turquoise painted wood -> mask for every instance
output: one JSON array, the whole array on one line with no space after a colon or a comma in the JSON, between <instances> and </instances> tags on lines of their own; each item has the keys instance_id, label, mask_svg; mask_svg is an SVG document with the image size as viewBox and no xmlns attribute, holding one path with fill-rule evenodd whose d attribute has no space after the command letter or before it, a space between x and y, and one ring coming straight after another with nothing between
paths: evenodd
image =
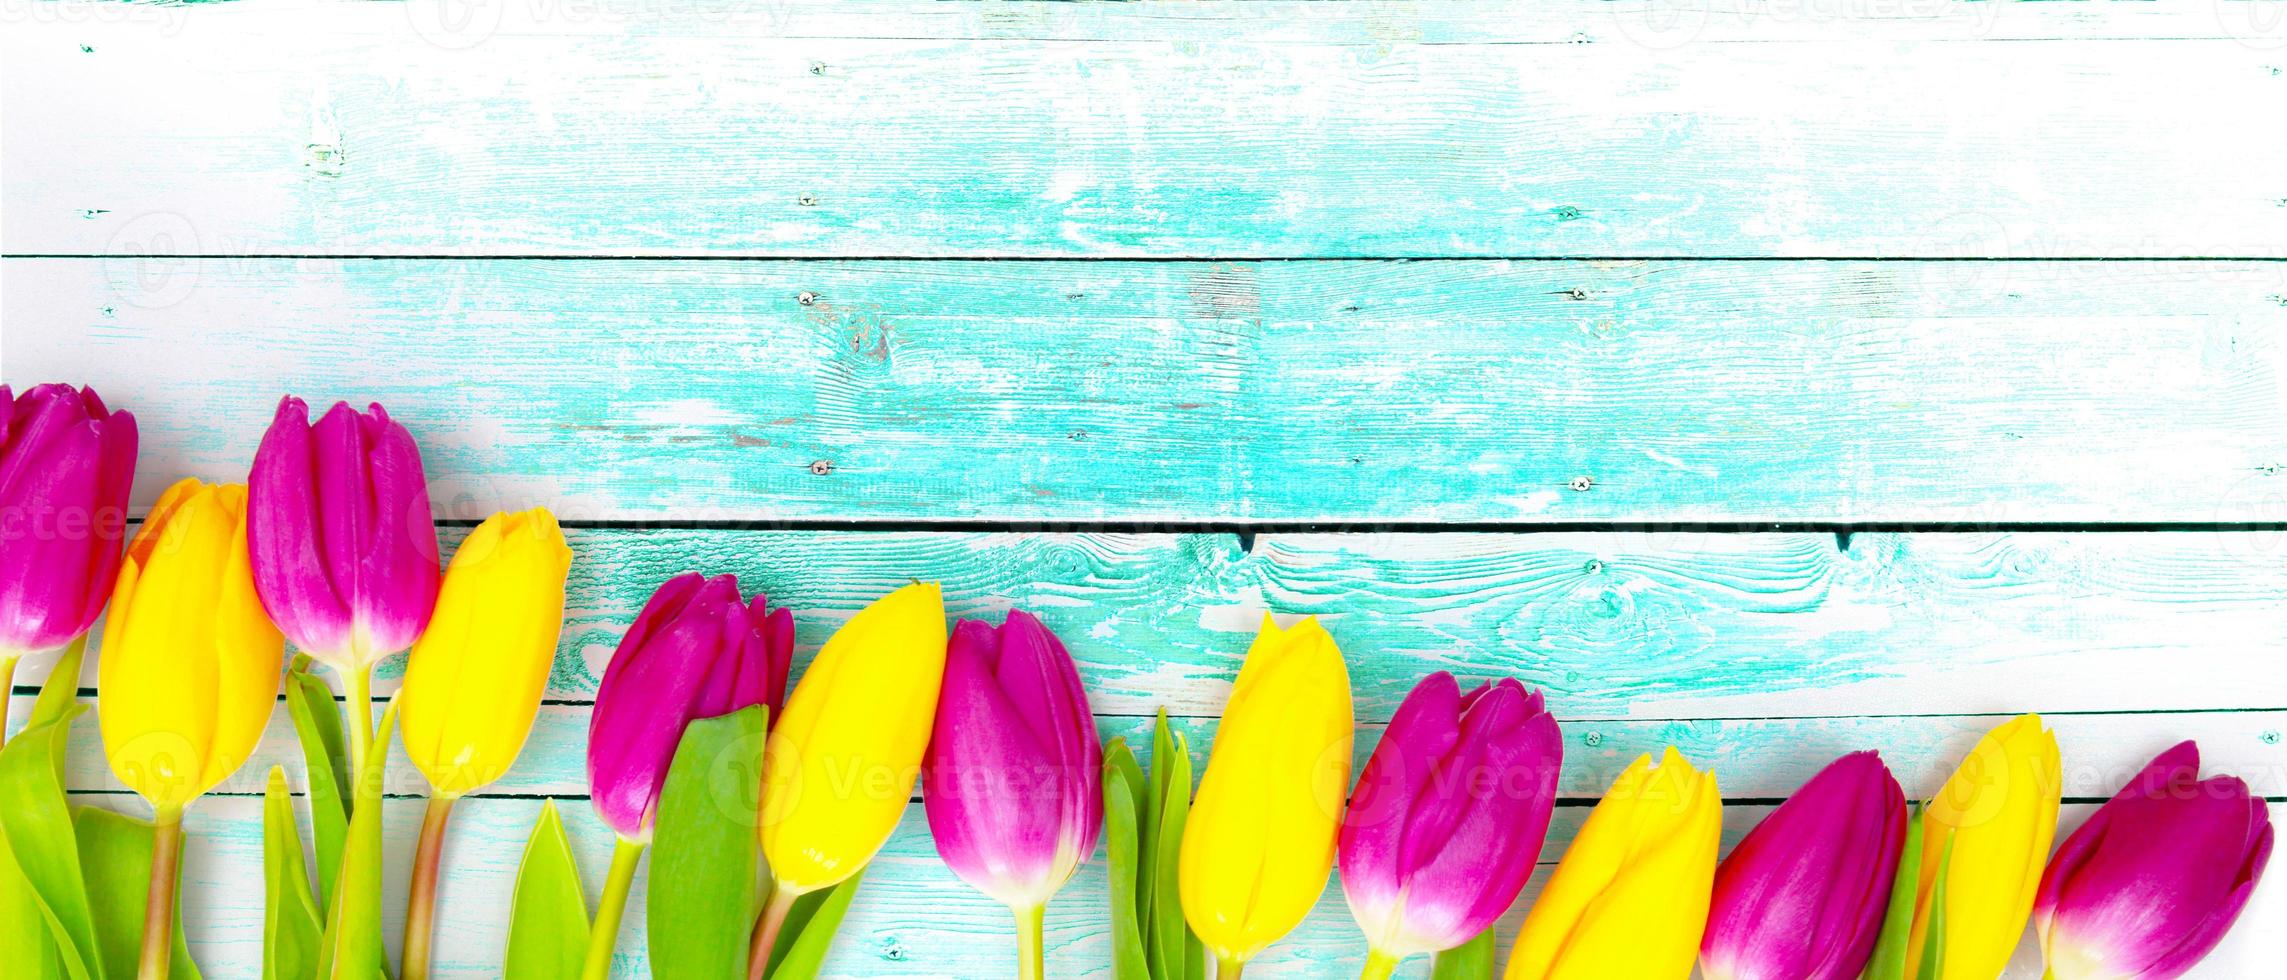
<instances>
[{"instance_id":1,"label":"turquoise painted wood","mask_svg":"<svg viewBox=\"0 0 2287 980\"><path fill-rule=\"evenodd\" d=\"M12 260L0 265L11 313L10 376L83 378L124 404L173 406L145 414L144 501L177 475L224 479L242 471L280 391L383 402L421 434L444 514L466 520L544 500L572 519L1484 521L2282 521L2287 509L2287 263L1555 262L1050 263L395 261L110 259Z\"/></svg>"},{"instance_id":2,"label":"turquoise painted wood","mask_svg":"<svg viewBox=\"0 0 2287 980\"><path fill-rule=\"evenodd\" d=\"M2 41L11 192L0 206L0 248L12 253L631 254L1066 256L2278 256L2287 220L2277 168L2287 134L2258 120L2287 86L2277 51L2283 31L2264 4L2226 1L2088 27L2087 11L2045 13L1935 0L1861 43L1851 29L1888 13L1761 14L1762 7L1565 3L1553 17L1512 7L1424 13L1436 4L1343 5L1256 38L1247 27L1276 13L1180 15L1162 7L1054 15L1016 6L933 15L912 4L800 5L640 4L641 13L533 12L442 17L432 7L251 1L195 11L108 11L44 4ZM658 21L632 38L614 24ZM2053 39L1984 45L1991 36Z\"/></svg>"},{"instance_id":3,"label":"turquoise painted wood","mask_svg":"<svg viewBox=\"0 0 2287 980\"><path fill-rule=\"evenodd\" d=\"M1857 534L1844 552L1832 534L1499 534L1263 535L1244 553L1233 536L588 529L569 533L575 553L564 634L549 697L585 702L626 626L659 581L686 569L738 573L744 586L797 610L798 665L860 606L915 577L944 582L951 616L995 617L1013 605L1034 611L1070 642L1097 711L1140 718L1163 706L1178 716L1216 715L1263 613L1322 615L1344 649L1362 718L1384 720L1423 671L1514 674L1548 690L1562 718L1696 719L2287 708L2287 677L2269 668L2287 631L2287 551L2272 532ZM22 683L46 676L44 664L26 663ZM383 667L379 690L393 690L395 669Z\"/></svg>"}]
</instances>

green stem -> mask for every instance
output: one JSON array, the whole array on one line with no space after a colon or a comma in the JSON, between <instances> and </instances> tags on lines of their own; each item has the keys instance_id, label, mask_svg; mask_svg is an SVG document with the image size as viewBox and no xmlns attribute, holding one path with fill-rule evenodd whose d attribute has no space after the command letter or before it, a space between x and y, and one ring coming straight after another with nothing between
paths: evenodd
<instances>
[{"instance_id":1,"label":"green stem","mask_svg":"<svg viewBox=\"0 0 2287 980\"><path fill-rule=\"evenodd\" d=\"M4 744L7 735L9 712L13 696L13 676L21 655L17 651L9 650L4 656L0 656L0 744Z\"/></svg>"},{"instance_id":2,"label":"green stem","mask_svg":"<svg viewBox=\"0 0 2287 980\"><path fill-rule=\"evenodd\" d=\"M1370 948L1360 975L1360 980L1389 980L1400 961L1399 957L1389 955L1377 949Z\"/></svg>"},{"instance_id":3,"label":"green stem","mask_svg":"<svg viewBox=\"0 0 2287 980\"><path fill-rule=\"evenodd\" d=\"M606 980L610 973L613 953L630 887L644 848L644 844L621 838L616 841L604 891L600 900L582 973L583 980Z\"/></svg>"},{"instance_id":4,"label":"green stem","mask_svg":"<svg viewBox=\"0 0 2287 980\"><path fill-rule=\"evenodd\" d=\"M345 711L347 715L353 785L361 783L367 776L366 756L374 737L371 704L371 680L369 668L344 671L346 694Z\"/></svg>"},{"instance_id":5,"label":"green stem","mask_svg":"<svg viewBox=\"0 0 2287 980\"><path fill-rule=\"evenodd\" d=\"M1044 966L1044 906L1035 906L1027 909L1015 909L1019 956L1019 980L1041 980L1045 977Z\"/></svg>"},{"instance_id":6,"label":"green stem","mask_svg":"<svg viewBox=\"0 0 2287 980\"><path fill-rule=\"evenodd\" d=\"M750 941L750 954L748 980L764 980L769 970L770 960L783 927L793 906L801 894L779 885L774 889L770 899L757 923Z\"/></svg>"},{"instance_id":7,"label":"green stem","mask_svg":"<svg viewBox=\"0 0 2287 980\"><path fill-rule=\"evenodd\" d=\"M182 809L178 806L170 805L157 808L154 823L154 840L138 974L139 980L165 980L169 976L173 921L183 835L181 824Z\"/></svg>"},{"instance_id":8,"label":"green stem","mask_svg":"<svg viewBox=\"0 0 2287 980\"><path fill-rule=\"evenodd\" d=\"M1217 964L1213 980L1240 980L1244 964L1244 959L1228 956L1218 953L1216 957Z\"/></svg>"},{"instance_id":9,"label":"green stem","mask_svg":"<svg viewBox=\"0 0 2287 980\"><path fill-rule=\"evenodd\" d=\"M409 886L400 975L401 980L428 980L435 898L441 863L441 853L448 822L456 796L433 796L427 807Z\"/></svg>"}]
</instances>

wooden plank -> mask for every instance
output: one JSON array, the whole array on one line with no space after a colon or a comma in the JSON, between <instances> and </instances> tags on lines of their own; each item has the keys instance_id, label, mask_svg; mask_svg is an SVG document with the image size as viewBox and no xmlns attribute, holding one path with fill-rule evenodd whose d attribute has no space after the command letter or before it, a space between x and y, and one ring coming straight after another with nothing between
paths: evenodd
<instances>
[{"instance_id":1,"label":"wooden plank","mask_svg":"<svg viewBox=\"0 0 2287 980\"><path fill-rule=\"evenodd\" d=\"M1856 534L1845 552L1832 534L1644 534L1636 533L1263 535L1244 553L1230 535L1164 535L576 529L565 633L551 682L552 698L587 700L623 631L658 582L687 569L739 574L742 584L796 610L798 666L858 607L914 578L945 582L952 617L994 617L1012 605L1034 611L1070 643L1099 712L1143 717L1163 705L1176 715L1215 716L1263 612L1321 615L1345 650L1362 718L1384 719L1423 672L1441 667L1465 676L1510 674L1547 689L1561 717L1661 719L2287 708L2287 677L2274 667L2287 635L2287 552L2270 532ZM38 684L47 664L28 660L18 683ZM384 664L381 690L393 689L397 668Z\"/></svg>"},{"instance_id":2,"label":"wooden plank","mask_svg":"<svg viewBox=\"0 0 2287 980\"><path fill-rule=\"evenodd\" d=\"M42 327L9 335L9 380L72 378L141 413L144 502L177 475L236 478L281 392L384 402L422 438L441 514L473 521L498 507L548 503L569 519L1493 522L1524 525L1568 521L2276 521L2287 518L2287 263L1682 262L924 263L13 259L0 263L8 321Z\"/></svg>"},{"instance_id":3,"label":"wooden plank","mask_svg":"<svg viewBox=\"0 0 2287 980\"><path fill-rule=\"evenodd\" d=\"M1010 930L1003 910L957 881L936 857L920 810L913 809L874 865L841 931L826 976L990 976L1008 970ZM185 918L194 956L211 976L251 976L258 973L261 889L246 886L261 873L260 800L248 796L204 799L186 817ZM445 858L449 870L439 894L436 977L495 977L517 857L540 802L527 799L470 798L457 806ZM1049 909L1048 946L1052 976L1108 976L1103 866L1099 858L1086 865ZM1337 976L1355 968L1364 946L1335 886L1331 884L1308 921L1250 965L1266 976ZM2274 879L2259 888L2241 924L2193 978L2211 980L2254 976L2287 953L2287 932L2262 926L2287 916L2287 890ZM599 891L611 836L582 800L560 803L591 901ZM1541 872L1500 927L1504 951L1547 870L1586 814L1584 806L1558 809ZM385 804L390 867L408 867L421 802L399 798ZM644 977L641 914L645 880L639 873L615 963L617 977ZM404 882L392 875L384 895L385 934L394 950L401 930ZM1726 807L1726 848L1768 810L1762 806ZM97 794L80 800L140 813L139 804L128 798ZM2041 974L2031 959L2022 954L2007 980L2033 980ZM2068 804L2064 823L2075 826L2091 807ZM2272 803L2273 821L2287 820L2287 804ZM1415 963L1404 976L1424 977L1424 965Z\"/></svg>"},{"instance_id":4,"label":"wooden plank","mask_svg":"<svg viewBox=\"0 0 2287 980\"><path fill-rule=\"evenodd\" d=\"M1834 757L1860 749L1880 749L1913 797L1932 796L1981 734L2007 719L1998 715L1674 720L1581 719L1565 716L1559 703L1568 752L1559 792L1572 799L1596 799L1636 756L1673 744L1701 765L1722 772L1725 793L1733 799L1764 800L1784 798ZM2047 715L2069 762L2066 796L2103 799L2159 751L2182 740L2198 740L2208 769L2240 775L2261 795L2287 798L2287 710ZM545 705L513 770L481 795L581 797L587 793L585 754L589 705ZM260 795L270 766L284 765L301 787L302 756L290 722L281 706L248 764L214 791L221 794ZM81 790L126 793L105 763L93 714L76 723L66 767L70 786ZM393 749L385 792L403 796L428 795L427 785L399 746ZM1151 719L1109 714L1098 718L1099 734L1148 749ZM1197 769L1204 765L1216 725L1213 715L1170 719L1190 739ZM1352 756L1361 766L1380 739L1385 714L1362 718ZM11 716L20 724L33 699L19 694Z\"/></svg>"},{"instance_id":5,"label":"wooden plank","mask_svg":"<svg viewBox=\"0 0 2287 980\"><path fill-rule=\"evenodd\" d=\"M2091 40L2143 22L2074 12L1998 14L1946 3L1855 41L1855 28L1889 14L1776 16L1732 3L1722 15L1578 3L1553 20L1496 7L1437 12L1383 5L1316 12L1313 25L1246 40L1247 26L1145 10L1064 15L1118 28L1030 28L1034 14L829 8L817 32L894 37L788 36L784 3L733 18L701 3L657 33L625 37L611 23L649 17L544 13L452 22L392 4L351 11L298 3L240 3L104 15L73 4L15 25L0 44L9 195L0 205L0 250L14 253L633 254L1045 256L2278 256L2287 220L2277 168L2287 134L2248 115L2286 86L2269 5L2228 1L2151 16L2159 40ZM2076 38L2007 45L1957 42L2020 33ZM961 20L1013 19L1007 31L978 31Z\"/></svg>"}]
</instances>

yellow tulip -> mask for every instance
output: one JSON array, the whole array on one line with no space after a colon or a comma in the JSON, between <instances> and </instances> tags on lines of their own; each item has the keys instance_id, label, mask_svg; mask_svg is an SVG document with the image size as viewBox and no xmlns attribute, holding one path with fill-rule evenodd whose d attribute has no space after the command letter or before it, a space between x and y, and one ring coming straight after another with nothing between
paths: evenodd
<instances>
[{"instance_id":1,"label":"yellow tulip","mask_svg":"<svg viewBox=\"0 0 2287 980\"><path fill-rule=\"evenodd\" d=\"M1351 691L1343 659L1331 635L1312 617L1284 630L1267 614L1242 666L1217 731L1208 764L1187 822L1180 855L1179 884L1184 916L1217 963L1219 977L1234 977L1245 962L1298 925L1318 900L1329 879L1350 776L1354 723Z\"/></svg>"},{"instance_id":2,"label":"yellow tulip","mask_svg":"<svg viewBox=\"0 0 2287 980\"><path fill-rule=\"evenodd\" d=\"M933 582L904 586L860 611L828 640L789 697L781 718L774 719L765 754L759 831L762 848L781 895L805 893L836 885L866 865L896 827L912 794L932 727L946 656L947 631L940 587Z\"/></svg>"},{"instance_id":3,"label":"yellow tulip","mask_svg":"<svg viewBox=\"0 0 2287 980\"><path fill-rule=\"evenodd\" d=\"M1721 828L1721 799L1715 774L1696 769L1671 746L1655 768L1648 753L1635 759L1597 804L1525 920L1505 971L1506 980L1684 980L1691 975L1707 918Z\"/></svg>"},{"instance_id":4,"label":"yellow tulip","mask_svg":"<svg viewBox=\"0 0 2287 980\"><path fill-rule=\"evenodd\" d=\"M283 637L266 615L254 591L246 537L246 488L242 485L209 485L187 478L166 490L131 542L114 591L99 658L99 716L102 739L111 768L123 783L152 803L164 819L232 774L245 761L261 736L278 695L283 657Z\"/></svg>"},{"instance_id":5,"label":"yellow tulip","mask_svg":"<svg viewBox=\"0 0 2287 980\"><path fill-rule=\"evenodd\" d=\"M109 764L119 779L155 807L154 838L139 971L143 977L168 976L184 806L237 771L256 746L278 697L283 661L283 638L257 598L249 559L246 488L242 485L209 485L187 478L166 489L127 548L113 592L98 666L100 732Z\"/></svg>"},{"instance_id":6,"label":"yellow tulip","mask_svg":"<svg viewBox=\"0 0 2287 980\"><path fill-rule=\"evenodd\" d=\"M412 647L398 701L404 748L433 789L409 887L402 974L409 980L427 978L436 884L447 822L454 800L504 776L530 733L552 665L562 623L571 552L552 513L538 507L521 513L495 513L474 530L456 551L442 581L437 603L423 633Z\"/></svg>"},{"instance_id":7,"label":"yellow tulip","mask_svg":"<svg viewBox=\"0 0 2287 980\"><path fill-rule=\"evenodd\" d=\"M563 620L566 578L572 554L553 515L544 508L493 515L473 531L454 554L427 629L412 648L399 697L404 749L440 797L460 797L500 778L510 768L531 730L552 665Z\"/></svg>"},{"instance_id":8,"label":"yellow tulip","mask_svg":"<svg viewBox=\"0 0 2287 980\"><path fill-rule=\"evenodd\" d=\"M2058 744L2036 714L2017 717L1983 736L1923 812L1927 821L1919 869L1919 895L1905 963L1920 964L1931 918L1933 893L1941 866L1946 868L1945 914L1939 976L1928 980L1989 980L2002 972L2023 937L2056 829L2062 778Z\"/></svg>"}]
</instances>

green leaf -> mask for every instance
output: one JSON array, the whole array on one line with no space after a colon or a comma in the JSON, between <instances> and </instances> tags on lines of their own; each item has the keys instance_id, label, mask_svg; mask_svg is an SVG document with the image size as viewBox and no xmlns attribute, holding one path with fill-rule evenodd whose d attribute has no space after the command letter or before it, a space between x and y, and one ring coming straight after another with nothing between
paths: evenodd
<instances>
[{"instance_id":1,"label":"green leaf","mask_svg":"<svg viewBox=\"0 0 2287 980\"><path fill-rule=\"evenodd\" d=\"M9 964L12 973L20 971L27 980L54 980L65 976L53 937L49 930L36 895L8 848L4 835L0 835L0 963Z\"/></svg>"},{"instance_id":2,"label":"green leaf","mask_svg":"<svg viewBox=\"0 0 2287 980\"><path fill-rule=\"evenodd\" d=\"M136 977L141 953L142 929L148 900L155 829L152 823L96 807L84 806L72 808L81 867L86 871L86 887L94 917L104 973L113 978ZM200 975L183 936L179 899L176 904L168 973L170 980L198 980Z\"/></svg>"},{"instance_id":3,"label":"green leaf","mask_svg":"<svg viewBox=\"0 0 2287 980\"><path fill-rule=\"evenodd\" d=\"M382 805L383 772L398 710L393 701L383 714L377 733L368 750L355 783L355 802L346 835L337 893L332 895L321 963L325 975L335 980L369 980L386 976L386 955L381 932L380 913L383 867Z\"/></svg>"},{"instance_id":4,"label":"green leaf","mask_svg":"<svg viewBox=\"0 0 2287 980\"><path fill-rule=\"evenodd\" d=\"M87 637L83 634L71 642L52 667L44 681L31 713L26 723L26 728L63 718L67 710L77 704L78 683Z\"/></svg>"},{"instance_id":5,"label":"green leaf","mask_svg":"<svg viewBox=\"0 0 2287 980\"><path fill-rule=\"evenodd\" d=\"M646 924L652 974L661 980L709 980L742 975L747 960L748 940L757 915L755 896L759 846L755 823L767 708L757 704L725 716L695 720L686 727L674 754L657 804L650 860Z\"/></svg>"},{"instance_id":6,"label":"green leaf","mask_svg":"<svg viewBox=\"0 0 2287 980\"><path fill-rule=\"evenodd\" d=\"M312 889L283 767L273 767L269 774L264 807L264 863L265 873L264 980L303 980L317 975L322 931L322 917Z\"/></svg>"},{"instance_id":7,"label":"green leaf","mask_svg":"<svg viewBox=\"0 0 2287 980\"><path fill-rule=\"evenodd\" d=\"M1146 925L1154 976L1167 980L1204 976L1204 956L1180 909L1179 879L1181 843L1187 821L1192 789L1192 771L1187 739L1170 729L1163 708L1155 724L1152 764L1155 795L1151 809L1154 822L1148 833L1145 851L1150 856L1152 880Z\"/></svg>"},{"instance_id":8,"label":"green leaf","mask_svg":"<svg viewBox=\"0 0 2287 980\"><path fill-rule=\"evenodd\" d=\"M1866 980L1905 980L1905 960L1918 894L1920 859L1924 834L1924 819L1919 808L1909 817L1889 896L1884 919L1873 954L1862 976Z\"/></svg>"},{"instance_id":9,"label":"green leaf","mask_svg":"<svg viewBox=\"0 0 2287 980\"><path fill-rule=\"evenodd\" d=\"M1112 738L1104 747L1105 762L1103 768L1104 826L1108 870L1111 917L1112 968L1115 980L1151 980L1139 916L1140 877L1138 873L1140 850L1138 827L1139 800L1147 787L1143 776L1123 738Z\"/></svg>"},{"instance_id":10,"label":"green leaf","mask_svg":"<svg viewBox=\"0 0 2287 980\"><path fill-rule=\"evenodd\" d=\"M544 803L524 850L515 885L503 976L522 980L567 980L580 976L589 940L590 924L574 855L566 838L553 800Z\"/></svg>"},{"instance_id":11,"label":"green leaf","mask_svg":"<svg viewBox=\"0 0 2287 980\"><path fill-rule=\"evenodd\" d=\"M73 702L41 719L49 697L44 689L34 722L0 748L0 834L4 834L56 947L64 975L75 980L104 976L90 903L79 860L79 850L61 776L70 723L86 706ZM48 691L58 687L52 675Z\"/></svg>"},{"instance_id":12,"label":"green leaf","mask_svg":"<svg viewBox=\"0 0 2287 980\"><path fill-rule=\"evenodd\" d=\"M856 892L865 871L861 870L833 888L805 895L797 901L784 926L767 980L814 980L830 948L832 939Z\"/></svg>"},{"instance_id":13,"label":"green leaf","mask_svg":"<svg viewBox=\"0 0 2287 980\"><path fill-rule=\"evenodd\" d=\"M1930 922L1926 933L1923 954L1917 976L1923 980L1934 980L1943 976L1944 948L1946 937L1946 908L1952 856L1955 840L1952 831L1949 827L1932 889L1930 904Z\"/></svg>"},{"instance_id":14,"label":"green leaf","mask_svg":"<svg viewBox=\"0 0 2287 980\"><path fill-rule=\"evenodd\" d=\"M1494 974L1494 937L1492 928L1488 928L1462 945L1437 954L1433 962L1430 980L1491 980Z\"/></svg>"},{"instance_id":15,"label":"green leaf","mask_svg":"<svg viewBox=\"0 0 2287 980\"><path fill-rule=\"evenodd\" d=\"M322 679L308 672L309 657L297 656L294 670L287 675L284 687L288 709L304 756L319 886L312 896L322 905L333 894L346 834L350 808L341 791L350 782L343 718L330 690Z\"/></svg>"}]
</instances>

